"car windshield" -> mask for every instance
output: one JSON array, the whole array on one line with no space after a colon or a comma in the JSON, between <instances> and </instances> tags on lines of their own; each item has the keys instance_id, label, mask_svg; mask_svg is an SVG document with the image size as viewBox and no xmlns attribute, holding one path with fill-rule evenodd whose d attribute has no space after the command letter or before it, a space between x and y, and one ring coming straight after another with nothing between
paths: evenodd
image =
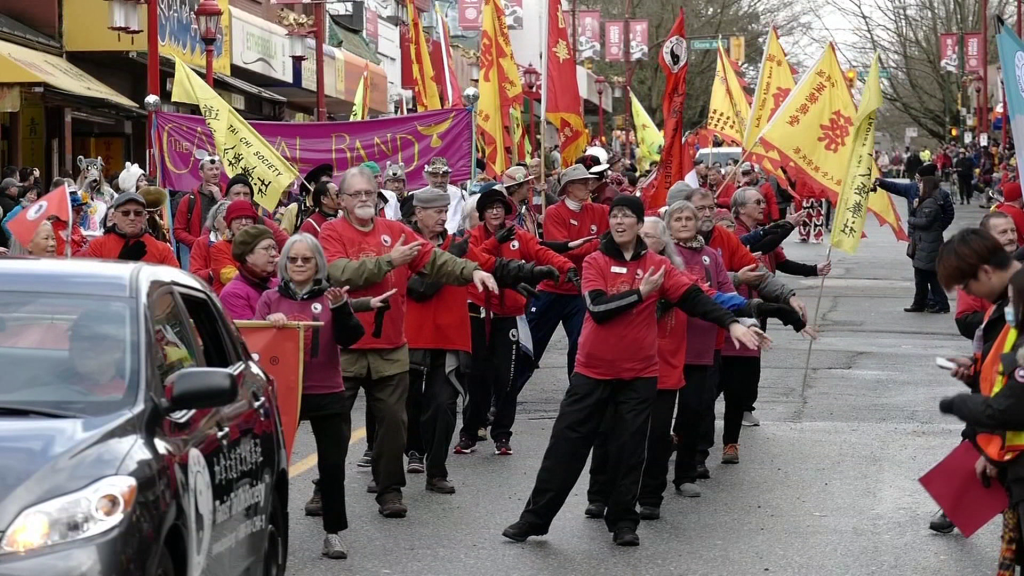
<instances>
[{"instance_id":1,"label":"car windshield","mask_svg":"<svg viewBox=\"0 0 1024 576\"><path fill-rule=\"evenodd\" d=\"M36 410L39 415L64 413L86 416L100 416L130 406L135 398L137 333L133 302L126 298L109 298L80 295L17 292L7 292L0 294L0 417Z\"/></svg>"}]
</instances>

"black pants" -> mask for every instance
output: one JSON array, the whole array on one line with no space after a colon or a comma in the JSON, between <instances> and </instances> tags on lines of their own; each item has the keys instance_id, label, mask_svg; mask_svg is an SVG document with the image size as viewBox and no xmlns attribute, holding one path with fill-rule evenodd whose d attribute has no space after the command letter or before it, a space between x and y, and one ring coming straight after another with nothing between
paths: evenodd
<instances>
[{"instance_id":1,"label":"black pants","mask_svg":"<svg viewBox=\"0 0 1024 576\"><path fill-rule=\"evenodd\" d=\"M964 178L962 177L958 177L958 189L961 203L966 202L969 204L973 194L972 179L971 177Z\"/></svg>"},{"instance_id":2,"label":"black pants","mask_svg":"<svg viewBox=\"0 0 1024 576\"><path fill-rule=\"evenodd\" d=\"M950 307L946 294L939 282L936 271L932 270L926 270L914 267L915 290L915 294L912 306L918 307L925 307L930 304L939 309L948 311Z\"/></svg>"},{"instance_id":3,"label":"black pants","mask_svg":"<svg viewBox=\"0 0 1024 576\"><path fill-rule=\"evenodd\" d=\"M446 372L446 358L449 353L444 350L428 350L427 355L428 365L423 369L413 366L410 371L409 393L406 408L409 425L406 446L407 453L414 451L425 457L427 478L449 478L446 463L452 438L456 429L458 390Z\"/></svg>"},{"instance_id":4,"label":"black pants","mask_svg":"<svg viewBox=\"0 0 1024 576\"><path fill-rule=\"evenodd\" d=\"M317 449L319 479L318 484L320 489L323 512L322 521L325 532L334 533L348 529L348 525L345 500L345 466L351 431L351 415L343 392L325 394L303 394L301 400L300 419L309 421L312 429Z\"/></svg>"},{"instance_id":5,"label":"black pants","mask_svg":"<svg viewBox=\"0 0 1024 576\"><path fill-rule=\"evenodd\" d=\"M721 366L721 386L725 399L724 431L722 440L723 445L738 444L742 421L743 413L751 403L751 399L756 392L760 376L760 356L723 356Z\"/></svg>"},{"instance_id":6,"label":"black pants","mask_svg":"<svg viewBox=\"0 0 1024 576\"><path fill-rule=\"evenodd\" d=\"M686 384L679 392L675 425L673 429L678 441L673 484L677 487L685 483L694 483L696 479L696 465L698 461L698 446L706 421L706 411L711 410L711 434L713 443L714 419L714 404L716 395L713 365L684 365L684 377ZM667 469L668 457L664 462ZM706 454L701 462L708 458Z\"/></svg>"},{"instance_id":7,"label":"black pants","mask_svg":"<svg viewBox=\"0 0 1024 576\"><path fill-rule=\"evenodd\" d=\"M496 411L491 425L491 439L508 441L512 434L511 429L515 419L517 402L525 356L521 354L518 337L518 323L515 317L492 316L489 321L489 334L485 320L481 315L479 307L471 303L469 307L472 337L472 364L467 385L468 399L464 409L462 435L475 440L479 429L487 426L492 401Z\"/></svg>"},{"instance_id":8,"label":"black pants","mask_svg":"<svg viewBox=\"0 0 1024 576\"><path fill-rule=\"evenodd\" d=\"M365 422L367 446L367 450L371 452L373 451L374 441L377 429L376 421L368 403L365 408Z\"/></svg>"},{"instance_id":9,"label":"black pants","mask_svg":"<svg viewBox=\"0 0 1024 576\"><path fill-rule=\"evenodd\" d=\"M377 428L373 449L371 470L374 481L378 485L377 502L384 502L385 497L396 494L401 495L401 490L405 485L404 449L407 432L407 418L405 407L409 385L409 372L404 372L396 375L376 378L359 378L351 377L345 379L347 407L350 413L361 388L365 391L367 405L376 420ZM351 421L349 420L345 436L350 437Z\"/></svg>"},{"instance_id":10,"label":"black pants","mask_svg":"<svg viewBox=\"0 0 1024 576\"><path fill-rule=\"evenodd\" d=\"M532 375L533 367L539 365L545 351L559 324L561 324L566 334L568 346L567 355L567 378L571 378L574 371L578 342L586 311L584 299L580 294L562 294L540 291L537 297L531 301L527 316L532 338L534 361L527 376Z\"/></svg>"},{"instance_id":11,"label":"black pants","mask_svg":"<svg viewBox=\"0 0 1024 576\"><path fill-rule=\"evenodd\" d=\"M647 459L642 471L638 500L641 506L661 507L667 483L668 464L671 456L673 444L671 434L673 414L675 410L678 390L658 389L651 411L649 431L646 448L647 452ZM590 484L588 491L588 502L608 503L611 493L609 467L611 459L607 444L612 426L604 427L613 423L606 417L602 432L595 443L591 459Z\"/></svg>"},{"instance_id":12,"label":"black pants","mask_svg":"<svg viewBox=\"0 0 1024 576\"><path fill-rule=\"evenodd\" d=\"M546 532L581 475L604 418L611 407L613 416L607 439L610 496L605 521L609 531L621 526L636 527L639 523L636 505L641 475L646 459L646 443L652 406L655 402L657 391L656 377L650 377L622 380L597 380L575 372L560 406L532 493L520 518Z\"/></svg>"},{"instance_id":13,"label":"black pants","mask_svg":"<svg viewBox=\"0 0 1024 576\"><path fill-rule=\"evenodd\" d=\"M703 401L701 405L701 412L696 462L702 464L706 462L714 443L715 429L715 403L721 392L721 352L716 350L713 362L707 374L708 381L705 387ZM674 432L678 436L683 433L681 423L677 420Z\"/></svg>"}]
</instances>

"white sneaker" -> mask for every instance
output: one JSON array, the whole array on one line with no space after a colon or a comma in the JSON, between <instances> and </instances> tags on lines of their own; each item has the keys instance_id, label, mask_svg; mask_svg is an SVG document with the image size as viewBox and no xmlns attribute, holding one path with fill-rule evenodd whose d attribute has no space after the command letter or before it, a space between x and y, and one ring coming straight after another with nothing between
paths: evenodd
<instances>
[{"instance_id":1,"label":"white sneaker","mask_svg":"<svg viewBox=\"0 0 1024 576\"><path fill-rule=\"evenodd\" d=\"M322 555L332 559L347 559L347 553L344 544L340 535L336 533L329 533L325 536L323 544Z\"/></svg>"},{"instance_id":2,"label":"white sneaker","mask_svg":"<svg viewBox=\"0 0 1024 576\"><path fill-rule=\"evenodd\" d=\"M750 412L744 412L742 419L742 426L759 426L761 421Z\"/></svg>"},{"instance_id":3,"label":"white sneaker","mask_svg":"<svg viewBox=\"0 0 1024 576\"><path fill-rule=\"evenodd\" d=\"M700 497L701 495L701 490L696 484L692 483L684 483L677 487L677 492L682 496L691 498Z\"/></svg>"}]
</instances>

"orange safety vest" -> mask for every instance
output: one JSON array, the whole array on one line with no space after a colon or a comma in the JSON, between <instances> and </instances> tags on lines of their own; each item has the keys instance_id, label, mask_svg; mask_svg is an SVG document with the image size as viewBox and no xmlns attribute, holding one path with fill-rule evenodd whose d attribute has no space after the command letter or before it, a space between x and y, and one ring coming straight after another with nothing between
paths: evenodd
<instances>
[{"instance_id":1,"label":"orange safety vest","mask_svg":"<svg viewBox=\"0 0 1024 576\"><path fill-rule=\"evenodd\" d=\"M993 397L1004 388L1007 377L1003 372L1001 356L1011 351L1017 339L1018 331L1008 325L1004 327L988 355L981 364L980 381L980 393L987 397ZM979 432L976 437L977 444L984 452L987 457L994 462L1006 462L1015 458L1024 448L1024 431L1006 431L998 433L989 433Z\"/></svg>"}]
</instances>

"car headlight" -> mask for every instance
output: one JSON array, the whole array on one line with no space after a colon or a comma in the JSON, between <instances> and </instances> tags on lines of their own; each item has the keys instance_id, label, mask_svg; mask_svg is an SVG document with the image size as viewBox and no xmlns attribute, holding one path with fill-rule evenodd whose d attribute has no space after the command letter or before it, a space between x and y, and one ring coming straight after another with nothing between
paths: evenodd
<instances>
[{"instance_id":1,"label":"car headlight","mask_svg":"<svg viewBox=\"0 0 1024 576\"><path fill-rule=\"evenodd\" d=\"M93 536L117 526L134 505L137 494L137 481L131 476L111 476L102 479L78 491L55 498L28 508L20 513L5 532L0 540L0 554L26 551Z\"/></svg>"}]
</instances>

